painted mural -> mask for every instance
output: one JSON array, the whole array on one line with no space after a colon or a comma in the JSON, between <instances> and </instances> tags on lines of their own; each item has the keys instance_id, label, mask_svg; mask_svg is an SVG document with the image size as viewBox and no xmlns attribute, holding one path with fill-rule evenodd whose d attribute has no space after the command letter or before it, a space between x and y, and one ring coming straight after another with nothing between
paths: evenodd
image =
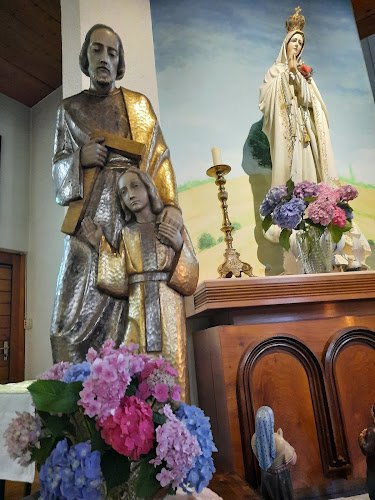
<instances>
[{"instance_id":1,"label":"painted mural","mask_svg":"<svg viewBox=\"0 0 375 500\"><path fill-rule=\"evenodd\" d=\"M280 248L264 239L261 231L258 208L271 183L271 167L261 128L262 115L258 108L259 90L266 71L275 61L286 33L284 20L294 12L295 2L287 0L233 0L229 2L218 0L151 0L151 6L158 88L162 129L171 151L179 187L179 196L186 224L198 254L201 271L199 280L217 278L217 266L222 262L225 248L221 231L222 217L215 184L206 175L206 170L212 165L211 146L219 146L222 151L222 161L232 167L227 184L230 218L235 228L234 245L244 261L250 262L257 276L279 274L282 270L282 254ZM328 109L332 142L336 165L341 181L355 185L359 191L359 198L352 203L356 220L372 246L373 252L366 263L375 269L375 116L373 99L352 11L350 0L315 0L299 4L306 19L304 62L314 68L314 77Z\"/></svg>"}]
</instances>

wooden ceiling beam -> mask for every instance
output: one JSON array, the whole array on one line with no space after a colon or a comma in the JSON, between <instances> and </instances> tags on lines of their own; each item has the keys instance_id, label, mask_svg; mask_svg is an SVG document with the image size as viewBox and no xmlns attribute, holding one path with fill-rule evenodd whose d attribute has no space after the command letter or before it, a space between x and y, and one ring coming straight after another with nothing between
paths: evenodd
<instances>
[{"instance_id":1,"label":"wooden ceiling beam","mask_svg":"<svg viewBox=\"0 0 375 500\"><path fill-rule=\"evenodd\" d=\"M374 34L375 34L375 5L374 0L352 0L352 5L355 18L360 39L363 39Z\"/></svg>"},{"instance_id":2,"label":"wooden ceiling beam","mask_svg":"<svg viewBox=\"0 0 375 500\"><path fill-rule=\"evenodd\" d=\"M54 90L55 89L45 84L31 75L16 67L0 57L0 65L1 69L0 76L0 92L26 105L27 106L32 107Z\"/></svg>"},{"instance_id":3,"label":"wooden ceiling beam","mask_svg":"<svg viewBox=\"0 0 375 500\"><path fill-rule=\"evenodd\" d=\"M33 3L39 7L39 8L47 13L55 20L61 25L61 13L60 0L32 0L32 4Z\"/></svg>"},{"instance_id":4,"label":"wooden ceiling beam","mask_svg":"<svg viewBox=\"0 0 375 500\"><path fill-rule=\"evenodd\" d=\"M0 11L2 26L2 30L7 27L8 31L13 31L15 35L20 37L24 42L37 48L44 49L46 53L50 53L54 54L58 52L61 59L61 34L58 29L46 29L47 23L30 15L34 22L29 22L28 17L12 13L12 7L7 8L7 7L3 0L0 3ZM10 0L4 0L7 2Z\"/></svg>"}]
</instances>

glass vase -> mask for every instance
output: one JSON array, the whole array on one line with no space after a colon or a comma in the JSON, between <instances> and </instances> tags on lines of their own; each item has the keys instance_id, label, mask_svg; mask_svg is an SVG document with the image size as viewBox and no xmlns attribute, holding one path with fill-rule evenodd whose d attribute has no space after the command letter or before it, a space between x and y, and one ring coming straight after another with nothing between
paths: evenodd
<instances>
[{"instance_id":1,"label":"glass vase","mask_svg":"<svg viewBox=\"0 0 375 500\"><path fill-rule=\"evenodd\" d=\"M296 241L299 254L299 258L302 264L303 268L305 274L310 274L332 272L333 250L333 242L330 233L326 229L323 234L318 228L312 227L308 227L308 229L303 231L297 231L296 236Z\"/></svg>"},{"instance_id":2,"label":"glass vase","mask_svg":"<svg viewBox=\"0 0 375 500\"><path fill-rule=\"evenodd\" d=\"M107 496L107 500L145 500L137 496L136 491L137 484L139 480L140 470L139 465L141 464L138 462L132 462L130 468L130 473L127 482L118 487L111 491L111 494ZM168 488L163 488L159 487L161 488L153 495L152 500L163 500L168 493Z\"/></svg>"}]
</instances>

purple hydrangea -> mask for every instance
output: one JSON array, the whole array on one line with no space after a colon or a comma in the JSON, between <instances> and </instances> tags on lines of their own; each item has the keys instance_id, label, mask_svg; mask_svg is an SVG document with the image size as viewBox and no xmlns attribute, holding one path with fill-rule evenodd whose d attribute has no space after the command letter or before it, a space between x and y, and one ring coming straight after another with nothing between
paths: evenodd
<instances>
[{"instance_id":1,"label":"purple hydrangea","mask_svg":"<svg viewBox=\"0 0 375 500\"><path fill-rule=\"evenodd\" d=\"M69 383L79 381L85 381L87 377L91 375L91 363L85 361L81 363L71 366L65 373L62 379L63 382Z\"/></svg>"},{"instance_id":2,"label":"purple hydrangea","mask_svg":"<svg viewBox=\"0 0 375 500\"><path fill-rule=\"evenodd\" d=\"M281 205L277 206L272 215L272 221L277 225L284 229L286 228L290 230L294 228L301 222L304 212L306 208L306 203L302 199L294 197L289 201Z\"/></svg>"},{"instance_id":3,"label":"purple hydrangea","mask_svg":"<svg viewBox=\"0 0 375 500\"><path fill-rule=\"evenodd\" d=\"M15 460L17 459L19 464L23 466L27 466L32 462L31 447L41 448L39 440L44 437L45 434L42 428L42 422L39 416L34 416L28 412L21 413L16 410L17 417L13 418L3 435L7 446L10 457Z\"/></svg>"},{"instance_id":4,"label":"purple hydrangea","mask_svg":"<svg viewBox=\"0 0 375 500\"><path fill-rule=\"evenodd\" d=\"M62 499L60 500L82 499L99 500L103 498L103 492L102 488L103 478L100 466L100 451L91 451L91 445L90 441L78 444L69 448L66 439L58 442L55 448L45 462L40 471L39 478L41 490L41 500Z\"/></svg>"},{"instance_id":5,"label":"purple hydrangea","mask_svg":"<svg viewBox=\"0 0 375 500\"><path fill-rule=\"evenodd\" d=\"M318 196L320 189L319 185L309 181L302 181L304 182L297 183L294 188L293 194L294 196L302 199L306 198L310 198Z\"/></svg>"},{"instance_id":6,"label":"purple hydrangea","mask_svg":"<svg viewBox=\"0 0 375 500\"><path fill-rule=\"evenodd\" d=\"M184 403L181 403L176 413L177 418L184 423L191 434L196 436L200 447L202 451L202 455L196 457L194 464L183 481L180 485L184 491L190 494L194 488L199 494L209 483L215 470L211 453L217 451L213 440L209 418L205 416L203 411L199 408L195 406L190 406Z\"/></svg>"},{"instance_id":7,"label":"purple hydrangea","mask_svg":"<svg viewBox=\"0 0 375 500\"><path fill-rule=\"evenodd\" d=\"M64 375L69 369L72 365L72 363L68 362L60 362L55 364L51 367L51 368L41 374L36 378L39 380L56 380L61 381Z\"/></svg>"},{"instance_id":8,"label":"purple hydrangea","mask_svg":"<svg viewBox=\"0 0 375 500\"><path fill-rule=\"evenodd\" d=\"M192 435L184 424L176 418L171 409L170 405L166 404L162 410L167 418L166 422L161 426L157 427L156 432L156 439L157 443L156 452L156 458L149 461L155 467L162 465L162 469L156 476L162 487L172 484L172 488L176 488L184 480L188 473L194 466L196 457L202 454L196 435Z\"/></svg>"},{"instance_id":9,"label":"purple hydrangea","mask_svg":"<svg viewBox=\"0 0 375 500\"><path fill-rule=\"evenodd\" d=\"M352 186L350 185L344 185L346 186L341 186L339 190L340 194L340 197L341 201L347 201L354 200L358 195L358 190Z\"/></svg>"},{"instance_id":10,"label":"purple hydrangea","mask_svg":"<svg viewBox=\"0 0 375 500\"><path fill-rule=\"evenodd\" d=\"M269 190L259 209L261 216L265 217L271 214L277 205L283 197L287 195L287 189L285 185L281 185L272 188Z\"/></svg>"}]
</instances>

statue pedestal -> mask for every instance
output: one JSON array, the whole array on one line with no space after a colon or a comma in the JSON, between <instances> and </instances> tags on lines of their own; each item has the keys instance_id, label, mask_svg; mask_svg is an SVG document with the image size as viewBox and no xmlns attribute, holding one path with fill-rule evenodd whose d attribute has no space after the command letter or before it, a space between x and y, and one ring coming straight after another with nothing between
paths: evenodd
<instances>
[{"instance_id":1,"label":"statue pedestal","mask_svg":"<svg viewBox=\"0 0 375 500\"><path fill-rule=\"evenodd\" d=\"M256 278L236 280L211 280L200 283L193 297L186 301L187 317L199 319L207 326L193 334L199 403L206 414L210 416L215 440L219 453L214 457L217 469L235 472L255 487L259 484L259 469L251 449L250 440L254 430L254 419L257 409L263 405L271 406L275 414L275 429L282 427L286 439L296 450L298 461L292 472L293 485L299 495L312 493L316 496L348 490L351 485L361 486L366 475L366 463L358 445L358 434L371 423L370 409L375 400L375 278L375 272L364 272Z\"/></svg>"}]
</instances>

